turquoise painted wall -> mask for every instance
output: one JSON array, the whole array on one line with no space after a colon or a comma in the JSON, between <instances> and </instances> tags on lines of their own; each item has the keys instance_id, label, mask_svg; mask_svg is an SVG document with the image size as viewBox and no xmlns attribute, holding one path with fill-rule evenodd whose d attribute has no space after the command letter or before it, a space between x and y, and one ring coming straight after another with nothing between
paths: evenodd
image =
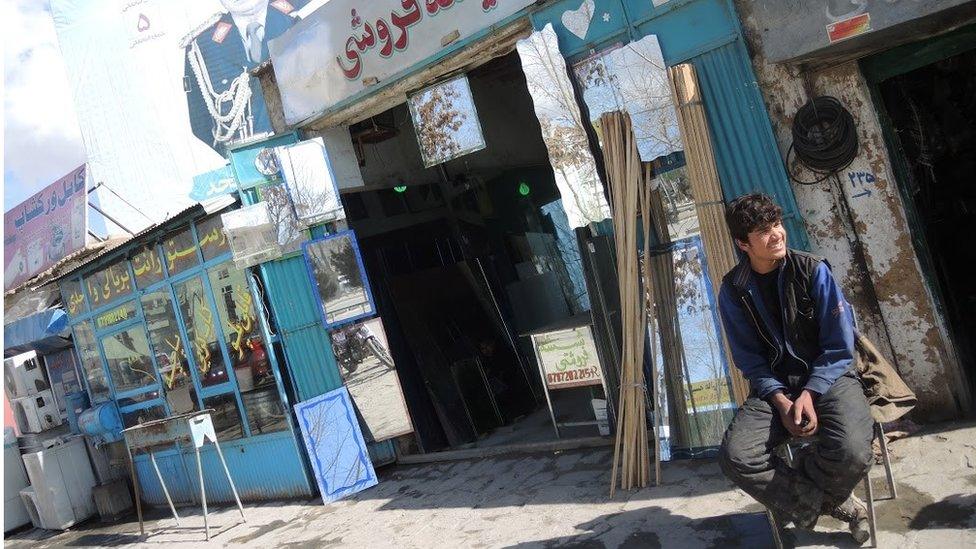
<instances>
[{"instance_id":1,"label":"turquoise painted wall","mask_svg":"<svg viewBox=\"0 0 976 549\"><path fill-rule=\"evenodd\" d=\"M303 255L299 253L259 265L259 270L270 301L271 311L285 357L285 364L282 369L287 371L298 403L339 388L343 384L331 345L329 333L324 327L313 287L308 276ZM264 147L290 144L299 141L297 133L290 133L233 151L231 164L236 177L252 184L262 184L268 181L253 168L255 154ZM390 463L396 456L392 441L369 444L370 457L375 464ZM241 193L243 204L252 204L259 201L256 190L247 190ZM322 236L323 227L313 227L311 236Z\"/></svg>"},{"instance_id":2,"label":"turquoise painted wall","mask_svg":"<svg viewBox=\"0 0 976 549\"><path fill-rule=\"evenodd\" d=\"M783 207L785 221L794 248L809 249L808 239L771 126L741 33L737 17L728 0L672 0L655 8L650 0L595 0L594 17L583 39L573 34L560 22L564 13L579 8L583 0L562 0L545 5L530 16L536 30L552 24L559 40L560 52L571 62L589 56L597 51L656 34L666 63L670 66L682 63L693 63L698 75L721 183L726 200L751 191L762 191L774 196Z\"/></svg>"}]
</instances>

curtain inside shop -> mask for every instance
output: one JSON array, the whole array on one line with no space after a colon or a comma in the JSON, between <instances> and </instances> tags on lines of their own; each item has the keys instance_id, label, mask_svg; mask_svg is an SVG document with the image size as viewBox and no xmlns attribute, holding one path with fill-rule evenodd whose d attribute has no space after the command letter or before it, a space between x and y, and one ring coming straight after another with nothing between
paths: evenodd
<instances>
[{"instance_id":1,"label":"curtain inside shop","mask_svg":"<svg viewBox=\"0 0 976 549\"><path fill-rule=\"evenodd\" d=\"M598 120L607 113L626 113L641 163L637 176L645 192L645 218L649 220L646 293L653 314L648 315L659 377L653 385L662 403L664 453L697 455L699 449L717 447L736 403L749 389L737 372L732 372L717 315L717 290L722 276L735 264L734 250L723 220L724 204L708 136L708 131L692 68L684 66L668 71L655 35L604 50L571 65L569 76L551 28L547 27L519 43L519 54L560 189L572 226L597 223L607 213L586 134L596 132L608 171L613 161ZM581 96L589 115L589 128L584 124L575 97Z\"/></svg>"}]
</instances>

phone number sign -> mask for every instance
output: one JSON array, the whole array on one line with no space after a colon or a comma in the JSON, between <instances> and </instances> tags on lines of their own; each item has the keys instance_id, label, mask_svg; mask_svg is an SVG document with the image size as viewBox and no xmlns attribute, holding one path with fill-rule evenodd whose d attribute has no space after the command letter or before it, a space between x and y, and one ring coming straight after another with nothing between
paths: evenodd
<instances>
[{"instance_id":1,"label":"phone number sign","mask_svg":"<svg viewBox=\"0 0 976 549\"><path fill-rule=\"evenodd\" d=\"M532 339L545 379L548 389L557 389L593 385L602 385L603 381L601 368L592 332L589 325L532 335Z\"/></svg>"}]
</instances>

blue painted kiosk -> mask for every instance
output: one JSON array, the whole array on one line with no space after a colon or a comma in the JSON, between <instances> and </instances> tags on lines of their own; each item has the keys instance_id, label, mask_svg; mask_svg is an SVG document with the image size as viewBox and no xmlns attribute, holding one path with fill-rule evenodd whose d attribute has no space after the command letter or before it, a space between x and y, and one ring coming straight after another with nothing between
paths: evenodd
<instances>
[{"instance_id":1,"label":"blue painted kiosk","mask_svg":"<svg viewBox=\"0 0 976 549\"><path fill-rule=\"evenodd\" d=\"M226 195L181 212L164 223L135 236L130 242L94 259L62 278L61 287L86 388L93 404L109 401L116 402L125 427L209 408L230 469L244 500L284 498L312 495L313 491L296 435L281 365L281 339L267 315L263 295L253 271L236 269L220 221L220 213L238 204L234 197ZM193 501L200 490L193 448L178 444L153 452L174 501ZM214 501L233 501L233 493L222 472L220 461L211 447L201 451L205 490ZM147 456L138 456L136 467L147 503L162 504L167 501Z\"/></svg>"}]
</instances>

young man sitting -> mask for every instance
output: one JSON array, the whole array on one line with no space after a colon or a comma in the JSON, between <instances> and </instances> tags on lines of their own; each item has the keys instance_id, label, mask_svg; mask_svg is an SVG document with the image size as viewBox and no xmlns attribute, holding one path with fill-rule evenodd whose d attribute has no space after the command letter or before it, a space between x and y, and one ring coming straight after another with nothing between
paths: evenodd
<instances>
[{"instance_id":1,"label":"young man sitting","mask_svg":"<svg viewBox=\"0 0 976 549\"><path fill-rule=\"evenodd\" d=\"M782 521L791 521L800 528L812 529L821 514L828 514L847 523L854 539L862 544L869 536L866 507L852 492L869 467L872 456L873 422L860 379L854 369L854 329L852 312L825 259L788 248L781 208L766 194L751 194L736 199L727 207L726 220L736 245L746 257L723 278L719 302L722 321L735 364L749 381L752 390L725 433L719 457L722 470L737 485L769 509ZM810 437L811 444L794 459L792 468L774 454L777 447L791 438Z\"/></svg>"}]
</instances>

